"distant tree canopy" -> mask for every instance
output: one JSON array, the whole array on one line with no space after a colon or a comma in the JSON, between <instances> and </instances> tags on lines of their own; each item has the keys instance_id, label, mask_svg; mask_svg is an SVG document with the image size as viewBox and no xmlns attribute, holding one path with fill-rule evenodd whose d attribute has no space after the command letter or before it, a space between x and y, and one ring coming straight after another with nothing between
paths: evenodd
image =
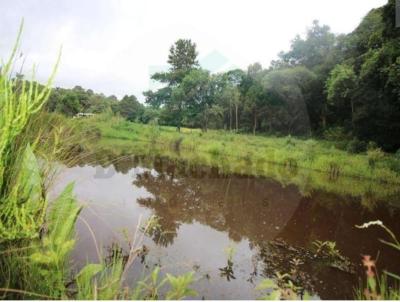
<instances>
[{"instance_id":1,"label":"distant tree canopy","mask_svg":"<svg viewBox=\"0 0 400 302\"><path fill-rule=\"evenodd\" d=\"M400 147L400 29L395 27L395 0L389 0L385 6L370 11L354 31L346 35L334 35L329 27L314 21L304 37L296 36L287 52L280 52L277 60L272 61L268 68L264 68L258 63L251 64L247 70L236 69L213 75L198 64L196 44L187 39L180 39L171 46L167 61L170 66L167 72L154 73L151 78L162 83L163 87L157 90L144 92L145 105L138 102L135 96L126 96L121 100L84 90L78 86L72 89L54 89L48 106L49 110L62 112L70 116L80 111L91 112L101 112L109 108L131 121L147 122L156 118L160 124L177 126L178 131L182 126L202 128L205 132L210 128L220 128L229 130L282 135L322 135L331 128L340 128L346 137L352 137L366 142L374 141L386 150L395 151Z\"/></svg>"}]
</instances>

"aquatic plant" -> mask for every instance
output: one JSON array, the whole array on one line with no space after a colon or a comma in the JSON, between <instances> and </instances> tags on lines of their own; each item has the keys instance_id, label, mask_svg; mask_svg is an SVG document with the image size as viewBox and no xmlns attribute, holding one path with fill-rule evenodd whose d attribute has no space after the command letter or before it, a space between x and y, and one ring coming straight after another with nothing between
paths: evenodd
<instances>
[{"instance_id":1,"label":"aquatic plant","mask_svg":"<svg viewBox=\"0 0 400 302\"><path fill-rule=\"evenodd\" d=\"M189 297L197 296L197 292L190 288L190 286L194 281L193 272L188 273L181 276L175 276L168 274L162 279L160 277L160 267L156 266L150 275L144 279L138 282L131 299L136 300L158 300L162 298L169 300L180 300ZM166 292L164 296L162 293L163 291Z\"/></svg>"},{"instance_id":2,"label":"aquatic plant","mask_svg":"<svg viewBox=\"0 0 400 302\"><path fill-rule=\"evenodd\" d=\"M316 255L319 255L326 256L333 259L338 257L342 257L339 250L336 247L336 242L332 241L324 241L316 240L311 243L315 246L316 250Z\"/></svg>"},{"instance_id":3,"label":"aquatic plant","mask_svg":"<svg viewBox=\"0 0 400 302\"><path fill-rule=\"evenodd\" d=\"M362 262L365 268L366 282L365 284L361 283L359 287L355 291L355 298L361 300L400 300L400 276L394 273L384 270L382 274L379 274L376 264L376 261L372 259L370 255L363 255ZM392 231L379 220L378 220L365 223L361 225L356 225L357 228L364 229L374 226L377 226L383 229L390 236L390 241L378 239L384 244L400 252L400 242Z\"/></svg>"},{"instance_id":4,"label":"aquatic plant","mask_svg":"<svg viewBox=\"0 0 400 302\"><path fill-rule=\"evenodd\" d=\"M282 274L277 272L274 279L264 279L257 285L256 290L265 292L261 299L266 300L309 300L311 297L309 293L305 290L300 287L295 285L290 278L290 275L286 273Z\"/></svg>"}]
</instances>

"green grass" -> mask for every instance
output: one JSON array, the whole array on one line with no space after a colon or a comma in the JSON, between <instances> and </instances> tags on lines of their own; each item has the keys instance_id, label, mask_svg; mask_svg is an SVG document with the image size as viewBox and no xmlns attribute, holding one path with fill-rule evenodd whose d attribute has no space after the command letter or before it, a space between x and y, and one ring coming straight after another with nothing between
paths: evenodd
<instances>
[{"instance_id":1,"label":"green grass","mask_svg":"<svg viewBox=\"0 0 400 302\"><path fill-rule=\"evenodd\" d=\"M394 199L399 192L400 175L396 167L400 167L400 159L395 156L378 152L372 154L352 154L335 148L335 142L310 139L302 139L290 137L271 137L239 134L218 130L211 130L205 133L198 129L183 128L180 133L173 127L137 124L109 115L88 119L72 120L78 127L96 129L101 133L101 139L87 145L90 150L95 151L103 150L112 152L115 157L131 153L136 154L150 154L167 156L173 159L189 161L191 163L219 167L224 173L236 173L260 176L271 177L285 185L294 184L298 186L301 192L305 195L316 189L363 198L366 203L373 199Z\"/></svg>"}]
</instances>

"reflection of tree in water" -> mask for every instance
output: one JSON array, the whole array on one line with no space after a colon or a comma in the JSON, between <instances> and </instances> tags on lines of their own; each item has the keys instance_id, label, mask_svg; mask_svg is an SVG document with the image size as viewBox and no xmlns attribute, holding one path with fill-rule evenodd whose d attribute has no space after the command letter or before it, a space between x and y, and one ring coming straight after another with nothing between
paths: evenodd
<instances>
[{"instance_id":1,"label":"reflection of tree in water","mask_svg":"<svg viewBox=\"0 0 400 302\"><path fill-rule=\"evenodd\" d=\"M192 223L196 221L220 231L227 232L230 238L236 241L247 238L257 241L275 237L284 226L294 211L300 198L294 187L283 188L276 183L269 183L265 179L247 178L236 176L227 177L219 174L215 169L206 169L192 173L186 169L184 178L179 175L183 172L177 167L172 165L164 167L166 172L157 171L157 173L146 171L137 174L134 185L145 188L155 197L137 200L139 203L153 209L156 215L161 218L160 223L165 226L165 231L171 231L176 232L180 223ZM167 223L172 228L168 229Z\"/></svg>"},{"instance_id":2,"label":"reflection of tree in water","mask_svg":"<svg viewBox=\"0 0 400 302\"><path fill-rule=\"evenodd\" d=\"M177 231L180 225L180 223L175 220L170 216L168 212L164 212L166 214L161 217L157 216L157 227L149 230L147 235L152 238L155 243L163 246L167 246L173 243L174 240L177 235ZM149 198L141 198L137 201L142 205L151 208L154 203L158 203L157 199ZM162 212L162 205L160 208Z\"/></svg>"},{"instance_id":3,"label":"reflection of tree in water","mask_svg":"<svg viewBox=\"0 0 400 302\"><path fill-rule=\"evenodd\" d=\"M231 240L238 241L248 238L258 260L265 264L260 273L264 276L272 276L274 272L294 269L289 262L295 258L291 250L301 254L299 247L309 248L313 240L336 240L341 251L358 264L360 252L374 253L381 248L378 241L370 238L379 238L379 234L358 231L352 226L375 218L375 214L394 222L392 215L399 217L399 210L392 214L386 207L372 212L361 205L356 199L340 197L322 192L315 192L303 198L295 186L282 187L279 183L265 179L235 175L229 176L219 173L218 169L189 166L175 162L158 160L152 163L153 169L137 173L134 182L136 186L143 187L155 197L139 199L139 203L153 210L159 218L163 230L169 234L163 245L172 244L180 225L185 223L189 224L195 221L219 231L226 232ZM321 297L343 297L343 290L336 287L342 284L356 281L354 275L321 267L317 262L307 257L306 265L301 266L303 271L296 277L303 281L309 279L314 285L307 284L307 287L314 287ZM288 249L271 245L279 236L288 244ZM392 224L395 230L400 228ZM351 297L350 291L346 296ZM341 282L334 281L339 278ZM393 259L390 255L387 259ZM318 276L310 278L306 276ZM318 282L324 280L323 284Z\"/></svg>"}]
</instances>

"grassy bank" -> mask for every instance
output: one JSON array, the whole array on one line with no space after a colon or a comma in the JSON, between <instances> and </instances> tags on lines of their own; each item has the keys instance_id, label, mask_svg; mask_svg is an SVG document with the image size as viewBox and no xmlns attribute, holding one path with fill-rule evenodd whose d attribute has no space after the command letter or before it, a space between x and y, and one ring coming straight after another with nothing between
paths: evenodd
<instances>
[{"instance_id":1,"label":"grassy bank","mask_svg":"<svg viewBox=\"0 0 400 302\"><path fill-rule=\"evenodd\" d=\"M367 202L373 198L384 199L399 193L397 188L400 181L400 159L394 155L386 154L377 149L373 149L361 154L352 154L335 148L336 142L308 139L299 139L291 137L274 137L256 136L211 130L205 133L197 129L182 129L181 133L177 132L175 128L155 125L146 125L128 122L117 117L103 115L91 119L77 120L71 121L88 132L88 136L100 138L95 140L95 144L89 145L90 149L112 151L117 156L131 153L162 155L178 160L186 160L191 163L218 167L224 172L271 177L286 185L295 183L306 196L312 189L320 189L330 192L364 198Z\"/></svg>"}]
</instances>

